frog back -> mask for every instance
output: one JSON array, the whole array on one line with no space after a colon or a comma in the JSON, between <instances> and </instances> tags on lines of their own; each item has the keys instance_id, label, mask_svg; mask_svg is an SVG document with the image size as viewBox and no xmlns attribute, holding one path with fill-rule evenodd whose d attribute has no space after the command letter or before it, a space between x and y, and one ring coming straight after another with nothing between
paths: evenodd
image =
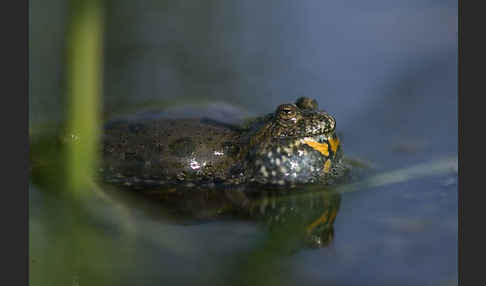
<instances>
[{"instance_id":1,"label":"frog back","mask_svg":"<svg viewBox=\"0 0 486 286\"><path fill-rule=\"evenodd\" d=\"M103 171L105 178L112 177L140 180L153 180L163 182L191 180L201 180L205 178L219 178L223 180L229 176L231 167L234 163L238 149L239 132L236 128L210 119L173 119L144 117L143 119L119 120L112 121L106 124L103 140Z\"/></svg>"}]
</instances>

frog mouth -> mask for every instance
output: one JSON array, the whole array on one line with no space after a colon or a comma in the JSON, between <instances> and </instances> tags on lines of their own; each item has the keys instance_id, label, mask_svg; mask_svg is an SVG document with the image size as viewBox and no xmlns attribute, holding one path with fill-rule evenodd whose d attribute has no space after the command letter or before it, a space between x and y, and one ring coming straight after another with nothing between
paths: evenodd
<instances>
[{"instance_id":1,"label":"frog mouth","mask_svg":"<svg viewBox=\"0 0 486 286\"><path fill-rule=\"evenodd\" d=\"M327 124L320 124L318 125L308 125L304 127L296 126L293 128L282 128L279 126L273 129L272 133L272 137L281 139L288 138L314 138L313 141L319 141L326 140L332 136L334 129Z\"/></svg>"}]
</instances>

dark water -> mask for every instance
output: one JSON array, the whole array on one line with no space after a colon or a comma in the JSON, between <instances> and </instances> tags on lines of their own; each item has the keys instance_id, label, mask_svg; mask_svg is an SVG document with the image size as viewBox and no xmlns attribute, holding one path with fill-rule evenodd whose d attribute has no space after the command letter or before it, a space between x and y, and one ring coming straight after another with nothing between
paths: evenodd
<instances>
[{"instance_id":1,"label":"dark water","mask_svg":"<svg viewBox=\"0 0 486 286\"><path fill-rule=\"evenodd\" d=\"M113 115L138 104L150 107L182 102L225 102L256 114L271 112L278 104L292 101L303 95L316 98L320 106L335 116L346 154L365 160L374 166L377 174L457 155L457 10L455 1L369 1L365 3L350 0L337 2L307 1L242 1L238 3L223 1L120 1L109 3L105 55L105 111ZM272 268L266 268L245 255L261 249L267 233L267 229L251 221L218 219L196 224L175 223L153 205L134 197L121 200L108 195L109 201L94 198L82 212L67 202L34 186L30 187L30 277L32 285L175 285L196 284L222 285L256 273L258 268L266 270L266 284L353 285L457 285L457 173L451 170L435 175L343 194L334 227L334 238L328 247L303 250L271 262ZM31 124L51 119L62 113L58 98L62 96L62 61L57 56L61 43L63 15L48 21L48 13L32 0ZM52 0L51 5L60 10L63 4ZM242 267L239 263L246 260L255 267ZM41 68L47 66L54 71L50 75ZM51 25L52 29L39 29Z\"/></svg>"}]
</instances>

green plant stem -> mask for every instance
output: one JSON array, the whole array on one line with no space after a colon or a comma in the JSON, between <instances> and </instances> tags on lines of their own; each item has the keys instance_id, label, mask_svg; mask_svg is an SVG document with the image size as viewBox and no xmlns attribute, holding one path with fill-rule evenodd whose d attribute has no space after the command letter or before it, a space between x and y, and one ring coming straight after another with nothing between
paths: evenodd
<instances>
[{"instance_id":1,"label":"green plant stem","mask_svg":"<svg viewBox=\"0 0 486 286\"><path fill-rule=\"evenodd\" d=\"M67 46L68 100L67 137L66 160L67 176L66 181L68 189L77 195L81 195L88 185L97 165L98 155L98 140L100 132L100 108L102 85L102 50L103 22L102 1L96 0L72 0L71 5L71 20L67 36Z\"/></svg>"}]
</instances>

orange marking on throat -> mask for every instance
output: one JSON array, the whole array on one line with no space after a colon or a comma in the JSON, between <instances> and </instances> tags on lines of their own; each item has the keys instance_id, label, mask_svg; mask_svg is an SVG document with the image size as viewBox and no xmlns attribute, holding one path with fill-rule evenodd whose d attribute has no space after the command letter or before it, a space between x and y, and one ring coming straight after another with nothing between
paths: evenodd
<instances>
[{"instance_id":1,"label":"orange marking on throat","mask_svg":"<svg viewBox=\"0 0 486 286\"><path fill-rule=\"evenodd\" d=\"M336 153L339 146L340 142L339 138L335 137L334 137L330 139L329 140L330 146L332 151L335 153Z\"/></svg>"},{"instance_id":2,"label":"orange marking on throat","mask_svg":"<svg viewBox=\"0 0 486 286\"><path fill-rule=\"evenodd\" d=\"M329 157L329 145L326 143L319 143L314 141L306 140L303 142L308 145L314 149L315 150L319 152L323 155L327 157Z\"/></svg>"},{"instance_id":3,"label":"orange marking on throat","mask_svg":"<svg viewBox=\"0 0 486 286\"><path fill-rule=\"evenodd\" d=\"M324 164L324 173L328 173L331 167L331 160L329 159L328 158Z\"/></svg>"}]
</instances>

